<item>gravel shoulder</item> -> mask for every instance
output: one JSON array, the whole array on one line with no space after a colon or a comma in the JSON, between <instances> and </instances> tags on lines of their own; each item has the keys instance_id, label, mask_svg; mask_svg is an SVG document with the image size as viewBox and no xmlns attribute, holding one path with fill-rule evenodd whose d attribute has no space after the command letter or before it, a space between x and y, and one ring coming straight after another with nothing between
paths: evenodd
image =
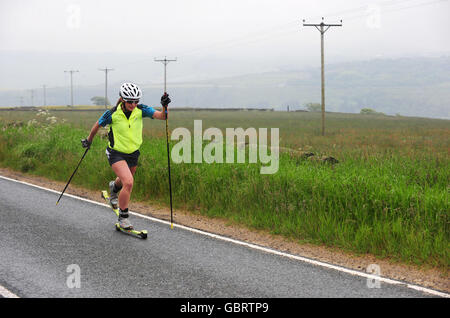
<instances>
[{"instance_id":1,"label":"gravel shoulder","mask_svg":"<svg viewBox=\"0 0 450 318\"><path fill-rule=\"evenodd\" d=\"M237 224L233 224L229 221L216 218L210 218L187 211L174 210L174 222L183 225L258 245L267 247L288 253L365 272L369 265L376 264L380 267L382 276L450 293L450 284L449 271L437 268L422 267L395 262L391 260L378 258L372 255L357 255L343 251L339 249L330 247L299 243L278 235L273 235L266 231L257 231ZM5 168L0 168L0 175L25 182L60 191L64 188L65 183L54 181L42 177L28 175ZM132 202L129 207L131 211L165 220L170 220L170 208L153 206L138 202ZM65 192L99 202L104 202L100 195L100 191L93 191L70 185Z\"/></svg>"}]
</instances>

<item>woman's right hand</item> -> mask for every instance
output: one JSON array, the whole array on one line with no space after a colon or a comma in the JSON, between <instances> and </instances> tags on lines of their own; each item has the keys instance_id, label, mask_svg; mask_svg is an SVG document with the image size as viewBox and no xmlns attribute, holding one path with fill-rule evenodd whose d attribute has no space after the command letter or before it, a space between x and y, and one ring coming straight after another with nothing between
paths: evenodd
<instances>
[{"instance_id":1,"label":"woman's right hand","mask_svg":"<svg viewBox=\"0 0 450 318\"><path fill-rule=\"evenodd\" d=\"M87 138L83 139L82 138L81 143L83 148L87 148L89 149L91 145L91 141L90 143Z\"/></svg>"}]
</instances>

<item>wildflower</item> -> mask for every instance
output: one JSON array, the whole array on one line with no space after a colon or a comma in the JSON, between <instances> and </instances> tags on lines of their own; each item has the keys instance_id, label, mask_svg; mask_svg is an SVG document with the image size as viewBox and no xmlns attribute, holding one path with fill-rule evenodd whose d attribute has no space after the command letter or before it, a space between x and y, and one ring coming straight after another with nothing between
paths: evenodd
<instances>
[{"instance_id":1,"label":"wildflower","mask_svg":"<svg viewBox=\"0 0 450 318\"><path fill-rule=\"evenodd\" d=\"M55 124L57 122L57 118L54 116L50 117L47 117L46 119L48 122L49 120L51 124Z\"/></svg>"},{"instance_id":2,"label":"wildflower","mask_svg":"<svg viewBox=\"0 0 450 318\"><path fill-rule=\"evenodd\" d=\"M36 124L38 123L36 119L31 119L33 120L29 120L27 124L27 126L37 125Z\"/></svg>"}]
</instances>

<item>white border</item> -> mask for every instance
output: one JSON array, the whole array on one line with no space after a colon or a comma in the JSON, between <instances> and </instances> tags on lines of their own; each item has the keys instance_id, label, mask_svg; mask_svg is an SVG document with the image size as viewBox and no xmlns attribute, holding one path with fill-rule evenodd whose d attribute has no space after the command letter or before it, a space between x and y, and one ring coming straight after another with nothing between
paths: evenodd
<instances>
[{"instance_id":1,"label":"white border","mask_svg":"<svg viewBox=\"0 0 450 318\"><path fill-rule=\"evenodd\" d=\"M393 285L401 285L418 291L445 298L450 298L450 294L420 286L399 281L346 268L340 266L334 265L300 256L294 255L279 251L234 239L211 233L200 230L177 224L173 224L174 227L189 231L216 239L247 247L253 249L288 258L331 269L343 272L349 274ZM58 191L39 186L26 182L6 177L0 175L0 178L11 181L23 184L55 193L60 194ZM136 216L156 222L157 222L171 226L171 222L133 212L130 211L129 213ZM64 196L66 196L109 208L109 205L69 194L64 193ZM0 295L2 291L2 287L0 284ZM9 292L12 295L17 296Z\"/></svg>"}]
</instances>

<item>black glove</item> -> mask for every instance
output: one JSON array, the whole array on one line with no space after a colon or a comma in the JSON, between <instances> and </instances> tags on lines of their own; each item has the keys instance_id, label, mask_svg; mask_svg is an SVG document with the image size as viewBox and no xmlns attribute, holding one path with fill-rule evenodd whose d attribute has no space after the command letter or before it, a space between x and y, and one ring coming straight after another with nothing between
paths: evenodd
<instances>
[{"instance_id":1,"label":"black glove","mask_svg":"<svg viewBox=\"0 0 450 318\"><path fill-rule=\"evenodd\" d=\"M82 139L81 142L83 148L87 148L89 149L91 145L91 142L88 141L87 138L86 139Z\"/></svg>"},{"instance_id":2,"label":"black glove","mask_svg":"<svg viewBox=\"0 0 450 318\"><path fill-rule=\"evenodd\" d=\"M168 107L168 105L171 101L168 94L166 93L164 93L161 98L161 103L163 107Z\"/></svg>"}]
</instances>

